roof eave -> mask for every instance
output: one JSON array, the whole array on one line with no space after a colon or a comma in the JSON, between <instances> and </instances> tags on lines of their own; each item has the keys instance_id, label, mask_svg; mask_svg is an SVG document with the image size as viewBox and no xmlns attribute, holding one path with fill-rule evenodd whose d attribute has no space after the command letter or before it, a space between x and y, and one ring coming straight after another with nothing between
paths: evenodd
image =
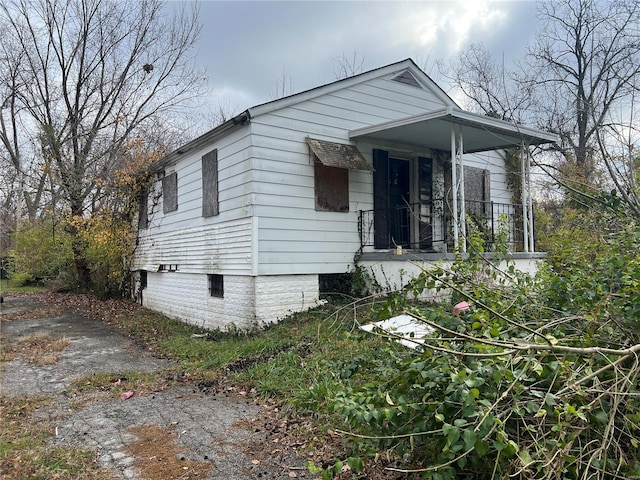
<instances>
[{"instance_id":1,"label":"roof eave","mask_svg":"<svg viewBox=\"0 0 640 480\"><path fill-rule=\"evenodd\" d=\"M457 107L450 106L428 113L409 117L351 130L349 134L349 139L366 138L375 139L377 133L423 122L427 122L440 120L472 127L478 129L485 129L493 134L504 134L509 137L520 139L517 143L512 141L496 142L489 148L465 149L465 152L472 153L490 150L498 150L518 146L523 143L529 145L537 145L558 142L560 136L548 132L483 115L465 111Z\"/></svg>"},{"instance_id":2,"label":"roof eave","mask_svg":"<svg viewBox=\"0 0 640 480\"><path fill-rule=\"evenodd\" d=\"M476 125L481 125L496 130L502 130L511 134L518 135L529 141L527 143L539 144L559 142L559 135L534 128L520 125L507 121L480 114L469 112L456 108L446 108L450 116L461 120L465 120Z\"/></svg>"},{"instance_id":3,"label":"roof eave","mask_svg":"<svg viewBox=\"0 0 640 480\"><path fill-rule=\"evenodd\" d=\"M151 165L151 171L157 171L175 163L184 157L186 154L210 144L213 141L250 122L251 115L248 109L212 129L170 153L158 161Z\"/></svg>"}]
</instances>

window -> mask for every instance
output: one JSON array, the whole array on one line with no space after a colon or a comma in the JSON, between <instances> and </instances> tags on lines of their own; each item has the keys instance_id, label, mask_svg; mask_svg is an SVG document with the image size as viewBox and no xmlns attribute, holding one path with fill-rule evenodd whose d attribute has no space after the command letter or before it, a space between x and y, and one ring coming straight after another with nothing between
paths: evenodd
<instances>
[{"instance_id":1,"label":"window","mask_svg":"<svg viewBox=\"0 0 640 480\"><path fill-rule=\"evenodd\" d=\"M311 155L314 161L315 185L315 196L316 210L340 212L349 212L349 169L368 171L372 171L372 167L367 162L355 145L336 143L307 137L306 142L309 147Z\"/></svg>"},{"instance_id":2,"label":"window","mask_svg":"<svg viewBox=\"0 0 640 480\"><path fill-rule=\"evenodd\" d=\"M146 229L148 226L148 192L146 189L139 195L139 208L138 229Z\"/></svg>"},{"instance_id":3,"label":"window","mask_svg":"<svg viewBox=\"0 0 640 480\"><path fill-rule=\"evenodd\" d=\"M163 211L165 214L169 212L177 210L178 206L177 197L177 172L172 173L164 176L162 180L163 206Z\"/></svg>"},{"instance_id":4,"label":"window","mask_svg":"<svg viewBox=\"0 0 640 480\"><path fill-rule=\"evenodd\" d=\"M482 218L484 223L492 217L492 211L490 191L490 174L489 170L468 166L464 166L464 186L466 207L466 213L472 221L478 221Z\"/></svg>"},{"instance_id":5,"label":"window","mask_svg":"<svg viewBox=\"0 0 640 480\"><path fill-rule=\"evenodd\" d=\"M148 277L147 272L146 270L142 270L138 273L140 273L140 290L143 290L147 288L148 284Z\"/></svg>"},{"instance_id":6,"label":"window","mask_svg":"<svg viewBox=\"0 0 640 480\"><path fill-rule=\"evenodd\" d=\"M160 272L174 272L178 270L178 265L176 264L160 264L158 270Z\"/></svg>"},{"instance_id":7,"label":"window","mask_svg":"<svg viewBox=\"0 0 640 480\"><path fill-rule=\"evenodd\" d=\"M219 214L218 185L218 163L217 150L213 150L202 157L202 183L203 193L202 216L207 217L214 216Z\"/></svg>"},{"instance_id":8,"label":"window","mask_svg":"<svg viewBox=\"0 0 640 480\"><path fill-rule=\"evenodd\" d=\"M344 212L349 212L349 207L348 170L344 168L325 166L316 159L314 167L315 169L315 209L321 211Z\"/></svg>"},{"instance_id":9,"label":"window","mask_svg":"<svg viewBox=\"0 0 640 480\"><path fill-rule=\"evenodd\" d=\"M223 275L215 274L207 274L208 280L208 288L210 296L215 297L224 298L224 284Z\"/></svg>"}]
</instances>

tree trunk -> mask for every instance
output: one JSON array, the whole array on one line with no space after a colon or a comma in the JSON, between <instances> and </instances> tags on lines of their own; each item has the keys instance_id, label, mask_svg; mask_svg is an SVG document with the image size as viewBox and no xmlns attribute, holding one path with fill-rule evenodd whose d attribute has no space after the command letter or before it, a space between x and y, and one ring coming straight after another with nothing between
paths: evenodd
<instances>
[{"instance_id":1,"label":"tree trunk","mask_svg":"<svg viewBox=\"0 0 640 480\"><path fill-rule=\"evenodd\" d=\"M72 220L68 225L68 231L72 237L72 248L74 259L74 263L76 279L76 290L84 292L89 291L91 287L91 274L87 260L86 254L88 246L86 241L83 240L80 229L82 227L73 219L81 219L83 216L82 200L77 200L72 202L71 211L71 216Z\"/></svg>"},{"instance_id":2,"label":"tree trunk","mask_svg":"<svg viewBox=\"0 0 640 480\"><path fill-rule=\"evenodd\" d=\"M77 229L73 228L76 232L73 239L72 246L74 257L74 262L77 284L77 291L85 292L89 290L91 285L91 279L90 270L86 258L86 252L87 244L79 237Z\"/></svg>"}]
</instances>

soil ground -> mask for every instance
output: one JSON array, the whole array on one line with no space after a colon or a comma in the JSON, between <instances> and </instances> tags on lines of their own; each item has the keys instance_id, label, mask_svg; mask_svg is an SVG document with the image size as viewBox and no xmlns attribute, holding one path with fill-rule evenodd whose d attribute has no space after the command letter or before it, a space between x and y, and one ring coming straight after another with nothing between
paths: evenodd
<instances>
[{"instance_id":1,"label":"soil ground","mask_svg":"<svg viewBox=\"0 0 640 480\"><path fill-rule=\"evenodd\" d=\"M112 471L117 478L146 480L167 479L248 479L315 478L304 467L305 459L290 442L286 447L278 438L276 406L261 403L228 387L202 389L184 382L167 381L162 387L141 389L125 400L109 391L72 388L74 380L101 373L112 375L115 384L128 372L144 372L166 376L175 365L144 350L108 324L63 307L42 303L42 296L5 296L1 312L0 337L2 348L10 348L26 338L48 337L65 340L57 356L49 361L31 361L20 355L7 358L0 370L0 394L4 397L49 397L53 401L36 412L38 419L48 425L52 444L75 446L94 451L99 464Z\"/></svg>"}]
</instances>

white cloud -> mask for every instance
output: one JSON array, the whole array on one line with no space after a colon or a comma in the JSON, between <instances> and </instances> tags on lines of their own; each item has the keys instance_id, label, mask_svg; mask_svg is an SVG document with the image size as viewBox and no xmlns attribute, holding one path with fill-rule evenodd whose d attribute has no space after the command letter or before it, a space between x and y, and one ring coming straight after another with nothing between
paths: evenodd
<instances>
[{"instance_id":1,"label":"white cloud","mask_svg":"<svg viewBox=\"0 0 640 480\"><path fill-rule=\"evenodd\" d=\"M433 47L447 52L448 56L459 51L474 40L474 36L482 34L483 40L494 33L499 31L499 27L504 24L508 17L506 3L486 0L462 0L453 2L412 2L404 5L397 11L395 21L389 22L396 25L392 28L401 35L395 41L400 44L407 44L426 48Z\"/></svg>"}]
</instances>

